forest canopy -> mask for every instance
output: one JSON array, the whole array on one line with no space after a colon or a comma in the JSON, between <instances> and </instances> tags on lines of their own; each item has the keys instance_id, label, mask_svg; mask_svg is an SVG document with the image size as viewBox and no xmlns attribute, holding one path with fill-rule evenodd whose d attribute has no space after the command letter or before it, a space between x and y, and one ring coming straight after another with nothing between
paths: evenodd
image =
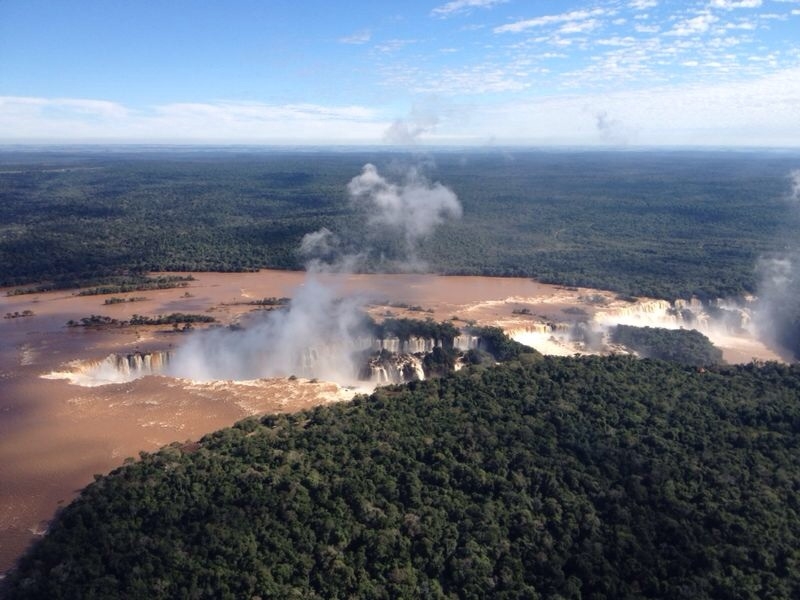
<instances>
[{"instance_id":1,"label":"forest canopy","mask_svg":"<svg viewBox=\"0 0 800 600\"><path fill-rule=\"evenodd\" d=\"M624 325L616 325L611 332L610 338L613 343L620 344L634 351L640 356L648 358L655 358L687 365L702 366L722 363L723 352L714 346L708 338L697 330L689 329L670 329L651 327L639 327Z\"/></svg>"},{"instance_id":2,"label":"forest canopy","mask_svg":"<svg viewBox=\"0 0 800 600\"><path fill-rule=\"evenodd\" d=\"M351 598L791 598L800 596L800 402L800 367L771 364L701 369L627 357L556 358L525 355L500 367L472 367L443 378L380 389L371 396L295 414L250 419L193 443L175 444L100 478L59 514L46 536L27 554L5 583L7 598Z\"/></svg>"},{"instance_id":3,"label":"forest canopy","mask_svg":"<svg viewBox=\"0 0 800 600\"><path fill-rule=\"evenodd\" d=\"M755 292L758 282L755 267L758 257L783 250L780 233L800 229L796 212L787 207L788 173L798 165L793 154L741 152L441 152L425 157L397 153L248 151L134 151L18 152L0 151L0 286L24 286L43 282L56 287L105 284L118 291L132 275L161 271L244 271L262 268L298 269L304 264L297 251L303 235L325 227L341 236L343 248L363 250L366 216L347 199L346 184L369 161L396 181L410 165L454 190L463 206L463 218L443 224L420 248L419 257L431 270L446 274L526 276L554 283L612 289L622 293L667 298L728 297ZM367 269L391 269L379 259L393 241L374 238Z\"/></svg>"}]
</instances>

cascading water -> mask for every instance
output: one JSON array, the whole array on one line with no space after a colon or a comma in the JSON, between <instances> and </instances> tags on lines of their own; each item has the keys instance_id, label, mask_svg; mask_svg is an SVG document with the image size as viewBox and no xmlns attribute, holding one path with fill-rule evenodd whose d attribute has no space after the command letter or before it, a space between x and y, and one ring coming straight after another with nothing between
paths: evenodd
<instances>
[{"instance_id":1,"label":"cascading water","mask_svg":"<svg viewBox=\"0 0 800 600\"><path fill-rule=\"evenodd\" d=\"M69 370L50 373L42 376L49 379L66 379L75 384L90 387L104 385L126 383L150 375L164 374L168 367L172 354L167 351L157 351L153 352L136 352L128 354L112 354L101 360L94 360L73 362L68 365Z\"/></svg>"},{"instance_id":2,"label":"cascading water","mask_svg":"<svg viewBox=\"0 0 800 600\"><path fill-rule=\"evenodd\" d=\"M479 336L464 334L460 335L455 337L453 343L454 348L462 352L465 352L479 348L480 339Z\"/></svg>"},{"instance_id":3,"label":"cascading water","mask_svg":"<svg viewBox=\"0 0 800 600\"><path fill-rule=\"evenodd\" d=\"M405 382L425 379L421 357L411 354L393 354L389 355L385 354L369 359L368 364L368 379L372 384L380 385Z\"/></svg>"},{"instance_id":4,"label":"cascading water","mask_svg":"<svg viewBox=\"0 0 800 600\"><path fill-rule=\"evenodd\" d=\"M422 356L441 346L441 341L430 338L413 337L403 340L392 337L383 339L371 338L358 338L351 346L344 348L339 345L321 344L305 347L292 360L293 368L283 376L294 375L310 379L318 377L320 371L337 353L346 352L353 354L353 363L367 365L358 373L352 373L352 381L368 381L374 384L385 384L426 379L422 364ZM66 379L75 384L89 387L125 383L151 375L162 375L194 380L192 366L187 364L187 357L180 348L175 351L138 352L127 354L112 354L100 360L78 361L69 364L66 370L50 373L42 376L51 379ZM254 353L249 356L249 362L253 364L256 375L240 379L261 379L257 365L268 362L271 354L258 355ZM463 335L456 338L455 347L467 349L477 347L478 337ZM276 376L268 373L268 365L264 365L265 377ZM205 357L206 363L214 357ZM214 380L213 376L202 380Z\"/></svg>"},{"instance_id":5,"label":"cascading water","mask_svg":"<svg viewBox=\"0 0 800 600\"><path fill-rule=\"evenodd\" d=\"M441 341L430 338L424 338L414 336L402 340L396 337L378 338L370 338L359 340L357 347L361 349L369 349L373 352L387 351L397 354L410 354L427 353L432 352L435 347L441 346Z\"/></svg>"},{"instance_id":6,"label":"cascading water","mask_svg":"<svg viewBox=\"0 0 800 600\"><path fill-rule=\"evenodd\" d=\"M672 329L694 329L709 338L714 345L728 352L731 360L737 361L746 360L754 356L763 356L772 354L760 341L752 321L752 315L757 299L750 297L744 297L737 301L717 300L704 303L697 299L668 301L652 299L640 299L632 302L610 299L599 306L585 309L581 320L570 323L517 322L504 328L509 336L546 354L567 355L576 354L606 354L610 352L629 352L630 350L610 342L608 333L618 325Z\"/></svg>"}]
</instances>

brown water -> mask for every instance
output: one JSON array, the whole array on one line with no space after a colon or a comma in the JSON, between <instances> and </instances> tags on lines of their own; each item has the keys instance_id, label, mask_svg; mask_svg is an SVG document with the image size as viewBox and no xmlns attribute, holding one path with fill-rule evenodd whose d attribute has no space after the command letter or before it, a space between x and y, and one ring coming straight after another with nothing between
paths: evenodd
<instances>
[{"instance_id":1,"label":"brown water","mask_svg":"<svg viewBox=\"0 0 800 600\"><path fill-rule=\"evenodd\" d=\"M128 383L89 388L40 377L74 360L101 359L111 353L169 349L180 343L183 334L171 332L169 327L92 329L64 327L66 322L96 313L125 320L135 313L151 316L176 312L207 312L226 324L257 308L242 303L260 298L290 296L305 280L304 273L277 271L240 274L196 273L188 288L117 294L121 297L145 296L145 301L104 306L103 301L110 296L77 296L65 291L8 297L0 289L0 314L31 309L35 316L0 320L0 572L7 570L35 537L43 532L58 507L70 502L96 473L107 473L141 451L153 451L171 442L192 440L254 414L296 410L352 397L353 391L339 388L336 384L283 379L199 384L162 377L148 377ZM596 306L585 298L602 296L613 309L615 300L613 293L541 284L528 279L418 275L351 275L326 278L344 294L363 293L379 302L390 301L420 306L433 312L424 313L383 306L372 310L419 318L429 316L441 320L458 317L457 325L467 321L499 325L508 330L526 330L545 320L570 320L564 309L579 307L590 315ZM754 340L742 338L724 348L728 360L775 359L776 355ZM522 308L530 309L531 315L514 314Z\"/></svg>"}]
</instances>

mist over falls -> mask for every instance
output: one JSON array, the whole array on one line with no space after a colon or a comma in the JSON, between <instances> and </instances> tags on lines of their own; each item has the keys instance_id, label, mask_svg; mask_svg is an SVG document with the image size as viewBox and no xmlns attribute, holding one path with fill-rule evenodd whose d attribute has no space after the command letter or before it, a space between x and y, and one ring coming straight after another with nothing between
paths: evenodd
<instances>
[{"instance_id":1,"label":"mist over falls","mask_svg":"<svg viewBox=\"0 0 800 600\"><path fill-rule=\"evenodd\" d=\"M299 368L292 375L307 378L316 377L316 373L332 368L328 357L344 350L348 351L349 363L336 363L337 371L327 370L329 380L344 385L358 386L364 382L376 385L426 379L427 375L424 365L426 356L443 347L462 353L477 349L482 345L479 336L463 333L452 338L441 339L412 336L402 339L395 337L353 337L353 347L345 349L320 342L301 349L295 365ZM199 354L206 360L200 365L191 362L197 349L183 346L175 351L136 352L128 354L112 354L101 360L83 361L72 365L71 371L53 373L44 377L56 379L66 378L75 384L88 387L124 383L152 375L162 375L202 382L217 380L232 380L245 381L278 376L268 362L251 361L246 364L234 366L238 369L238 377L221 377L218 373L231 374L230 366L213 364L215 353L207 352ZM233 331L221 329L207 332L203 337L209 345L220 338L208 334Z\"/></svg>"},{"instance_id":2,"label":"mist over falls","mask_svg":"<svg viewBox=\"0 0 800 600\"><path fill-rule=\"evenodd\" d=\"M391 265L402 270L420 270L424 267L417 255L418 244L447 219L461 217L461 206L454 192L440 183L427 181L416 168L409 168L399 183L390 182L371 164L365 164L360 175L352 178L347 187L352 202L366 218L368 234L359 247L348 251L343 250L339 236L326 228L304 235L299 251L308 259L306 281L295 292L286 310L274 311L263 317L254 317L242 330L213 330L194 334L175 353L170 365L170 373L193 380L226 379L238 380L296 375L348 384L356 382L363 373L364 352L370 350L374 343L364 312L367 297L341 295L334 274L344 274L358 269L363 258L372 254L371 240L384 238L400 240L400 251L391 258ZM422 368L410 369L419 377Z\"/></svg>"},{"instance_id":3,"label":"mist over falls","mask_svg":"<svg viewBox=\"0 0 800 600\"><path fill-rule=\"evenodd\" d=\"M265 316L252 317L243 329L217 329L194 333L176 351L169 370L177 376L195 380L227 379L242 380L293 375L339 382L353 381L359 370L357 354L364 349L359 346L359 340L367 337L366 324L362 310L364 299L360 297L337 298L334 287L309 276L303 286L298 289L286 310L272 311Z\"/></svg>"},{"instance_id":4,"label":"mist over falls","mask_svg":"<svg viewBox=\"0 0 800 600\"><path fill-rule=\"evenodd\" d=\"M451 323L390 318L376 324L361 308L363 297L339 298L330 282L318 288L316 278L310 278L297 294L292 309L253 313L236 326L197 331L174 351L107 355L104 359L73 363L68 370L51 373L47 378L67 379L78 385L92 386L123 383L151 375L164 375L197 382L246 381L295 375L305 379L321 379L356 388L418 380L460 368L463 364L493 360L497 349L483 327L460 330ZM695 330L728 355L722 357L733 362L779 359L768 348L758 345L753 311L757 301L727 302L669 301L652 299L624 300L604 291L589 296L579 295L563 315L571 317L558 321L543 321L519 309L502 323L506 334L514 340L548 355L634 353L644 357L660 357L659 351L618 339L619 326L655 332L668 344L692 343L692 349L684 345L685 358L712 355L686 337L670 338L663 330ZM510 296L505 302L517 307L522 298ZM289 332L300 332L300 326L306 327L302 336L292 337ZM316 323L308 320L306 315L321 317ZM304 301L314 298L308 307Z\"/></svg>"},{"instance_id":5,"label":"mist over falls","mask_svg":"<svg viewBox=\"0 0 800 600\"><path fill-rule=\"evenodd\" d=\"M761 258L756 268L760 276L759 305L756 317L760 328L769 341L780 346L791 354L794 360L800 360L800 241L797 230L793 229L786 234L786 248L784 252ZM791 189L787 199L790 220L800 225L800 169L792 171L789 177Z\"/></svg>"},{"instance_id":6,"label":"mist over falls","mask_svg":"<svg viewBox=\"0 0 800 600\"><path fill-rule=\"evenodd\" d=\"M756 304L755 298L743 298L737 302L721 300L705 302L700 301L643 299L632 301L616 299L609 293L607 297L599 295L586 300L592 305L585 308L569 307L568 311L582 313L577 319L572 320L510 324L505 328L509 336L546 354L564 355L583 354L606 354L618 352L635 352L633 349L614 341L616 327L621 326L667 330L694 330L704 335L718 348L741 352L735 360L748 360L754 357L749 351L755 348L759 335L753 320L753 314ZM645 356L638 349L635 353Z\"/></svg>"}]
</instances>

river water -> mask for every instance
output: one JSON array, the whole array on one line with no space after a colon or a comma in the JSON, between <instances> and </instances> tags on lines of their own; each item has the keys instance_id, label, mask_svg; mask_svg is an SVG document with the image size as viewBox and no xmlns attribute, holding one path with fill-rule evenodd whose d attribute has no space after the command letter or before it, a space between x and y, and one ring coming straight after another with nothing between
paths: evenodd
<instances>
[{"instance_id":1,"label":"river water","mask_svg":"<svg viewBox=\"0 0 800 600\"><path fill-rule=\"evenodd\" d=\"M269 297L291 297L307 281L304 272L264 271L256 273L198 273L188 287L115 295L119 297L146 297L140 301L104 306L105 296L79 296L66 291L13 296L0 289L0 314L31 310L34 316L0 320L0 573L9 568L33 539L44 532L56 509L70 502L97 472L104 475L141 451L153 451L172 442L188 442L253 414L300 410L319 404L352 398L354 391L332 383L282 378L256 381L199 383L154 376L116 385L81 387L59 379L46 379L41 376L68 368L73 361L99 360L111 354L174 349L185 336L169 327L67 328L65 322L98 313L125 321L134 313L149 316L179 312L210 314L223 323L232 323L257 308L247 302ZM373 313L454 321L456 325L471 323L499 325L516 338L545 352L568 355L580 350L560 334L579 320L591 320L596 313L636 315L638 310L609 292L548 285L520 278L457 277L405 274L401 275L324 275L318 276L342 295L363 294ZM750 335L719 335L717 341L729 362L778 359L777 355ZM639 313L655 318L650 306L643 299Z\"/></svg>"}]
</instances>

